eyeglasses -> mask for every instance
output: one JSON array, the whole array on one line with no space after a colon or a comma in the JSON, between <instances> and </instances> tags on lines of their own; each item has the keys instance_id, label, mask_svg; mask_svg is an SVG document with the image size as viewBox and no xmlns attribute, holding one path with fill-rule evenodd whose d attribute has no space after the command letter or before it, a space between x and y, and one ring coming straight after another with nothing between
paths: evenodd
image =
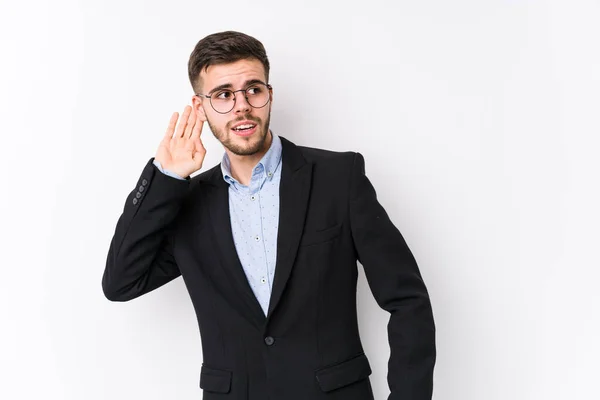
<instances>
[{"instance_id":1,"label":"eyeglasses","mask_svg":"<svg viewBox=\"0 0 600 400\"><path fill-rule=\"evenodd\" d=\"M272 86L268 84L260 83L254 83L246 88L234 91L227 89L219 89L207 95L198 93L195 95L208 98L213 109L218 113L225 114L229 112L234 108L236 100L235 92L244 92L244 96L249 105L255 108L262 108L270 101Z\"/></svg>"}]
</instances>

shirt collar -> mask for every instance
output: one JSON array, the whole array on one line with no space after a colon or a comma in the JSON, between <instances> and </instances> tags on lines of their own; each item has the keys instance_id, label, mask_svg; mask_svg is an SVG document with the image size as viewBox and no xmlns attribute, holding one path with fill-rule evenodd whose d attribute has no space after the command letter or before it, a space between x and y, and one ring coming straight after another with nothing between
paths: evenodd
<instances>
[{"instance_id":1,"label":"shirt collar","mask_svg":"<svg viewBox=\"0 0 600 400\"><path fill-rule=\"evenodd\" d=\"M272 138L271 144L268 150L253 169L253 176L260 175L264 178L272 180L276 170L280 163L282 152L282 146L280 138L271 132ZM241 185L231 174L231 167L229 158L226 152L223 156L221 163L221 170L225 181L231 185Z\"/></svg>"}]
</instances>

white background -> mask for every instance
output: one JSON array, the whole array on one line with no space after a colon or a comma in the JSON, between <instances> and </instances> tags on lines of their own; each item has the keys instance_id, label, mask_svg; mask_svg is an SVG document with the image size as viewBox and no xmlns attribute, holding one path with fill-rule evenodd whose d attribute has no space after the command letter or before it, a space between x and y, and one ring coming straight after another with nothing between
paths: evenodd
<instances>
[{"instance_id":1,"label":"white background","mask_svg":"<svg viewBox=\"0 0 600 400\"><path fill-rule=\"evenodd\" d=\"M437 327L438 361L435 372L435 400L599 399L600 324L598 291L600 199L598 150L600 91L600 3L596 1L370 1L366 2L196 1L43 1L2 2L0 8L0 103L2 139L0 322L0 399L199 399L200 341L194 312L181 278L130 303L111 303L103 297L100 284L109 243L126 199L148 159L153 156L173 111L182 111L193 95L187 77L187 59L197 41L209 33L231 29L246 32L263 41L271 61L274 92L272 131L302 145L361 152L382 204L405 237L418 262L431 295ZM360 271L359 294L361 333L373 370L372 379L376 400L387 398L387 313L378 308ZM206 128L203 137L208 150L204 170L219 162L223 149Z\"/></svg>"}]
</instances>

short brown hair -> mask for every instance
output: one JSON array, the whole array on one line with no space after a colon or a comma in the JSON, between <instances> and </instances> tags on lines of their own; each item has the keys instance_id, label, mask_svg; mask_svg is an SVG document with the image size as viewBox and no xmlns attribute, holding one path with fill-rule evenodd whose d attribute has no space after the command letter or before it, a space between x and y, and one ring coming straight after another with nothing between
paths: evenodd
<instances>
[{"instance_id":1,"label":"short brown hair","mask_svg":"<svg viewBox=\"0 0 600 400\"><path fill-rule=\"evenodd\" d=\"M262 43L255 38L241 32L229 31L225 31L206 36L197 43L189 58L188 67L188 73L190 82L195 93L199 92L201 84L200 74L203 69L205 72L208 66L235 62L244 59L256 59L261 62L264 68L266 79L268 84L269 70L270 66L265 49Z\"/></svg>"}]
</instances>

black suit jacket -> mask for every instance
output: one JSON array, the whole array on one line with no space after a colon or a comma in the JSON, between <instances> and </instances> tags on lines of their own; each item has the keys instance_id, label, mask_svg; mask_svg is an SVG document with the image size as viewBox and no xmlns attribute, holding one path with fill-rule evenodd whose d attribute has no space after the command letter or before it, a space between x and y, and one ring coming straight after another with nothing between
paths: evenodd
<instances>
[{"instance_id":1,"label":"black suit jacket","mask_svg":"<svg viewBox=\"0 0 600 400\"><path fill-rule=\"evenodd\" d=\"M229 215L228 188L218 165L192 178L178 180L163 174L149 160L127 200L110 245L102 283L105 296L112 301L128 301L153 290L182 275L198 318L203 352L200 381L205 400L227 399L236 400L373 400L369 377L371 369L359 337L356 306L357 260L363 265L370 288L379 306L391 313L388 329L391 354L388 366L388 381L391 391L390 400L431 400L435 350L435 329L429 297L415 260L405 241L376 198L376 192L365 174L361 153L328 151L298 146L282 137L282 173L280 185L280 221L278 231L276 268L268 315L264 314L247 281L234 246Z\"/></svg>"}]
</instances>

